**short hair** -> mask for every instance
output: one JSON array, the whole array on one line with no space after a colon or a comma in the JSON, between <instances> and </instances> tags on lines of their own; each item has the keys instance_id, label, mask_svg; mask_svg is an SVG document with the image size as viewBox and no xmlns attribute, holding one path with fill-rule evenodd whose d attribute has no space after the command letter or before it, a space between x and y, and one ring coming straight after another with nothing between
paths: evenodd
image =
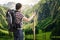
<instances>
[{"instance_id":1,"label":"short hair","mask_svg":"<svg viewBox=\"0 0 60 40\"><path fill-rule=\"evenodd\" d=\"M22 4L21 3L17 3L15 7L17 11L18 10L22 7Z\"/></svg>"}]
</instances>

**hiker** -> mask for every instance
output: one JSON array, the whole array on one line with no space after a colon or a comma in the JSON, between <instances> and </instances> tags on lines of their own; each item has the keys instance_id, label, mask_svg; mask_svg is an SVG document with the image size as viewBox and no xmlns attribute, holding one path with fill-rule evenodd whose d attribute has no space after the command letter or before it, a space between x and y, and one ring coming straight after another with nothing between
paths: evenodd
<instances>
[{"instance_id":1,"label":"hiker","mask_svg":"<svg viewBox=\"0 0 60 40\"><path fill-rule=\"evenodd\" d=\"M17 3L15 7L14 16L13 14L14 18L13 16L12 21L13 25L14 23L13 28L13 32L14 40L23 40L24 37L22 27L22 21L24 21L28 22L32 20L36 14L34 12L33 15L29 18L25 17L22 13L21 10L22 4L21 3ZM9 11L12 12L14 10ZM12 29L12 28L11 27L11 29Z\"/></svg>"}]
</instances>

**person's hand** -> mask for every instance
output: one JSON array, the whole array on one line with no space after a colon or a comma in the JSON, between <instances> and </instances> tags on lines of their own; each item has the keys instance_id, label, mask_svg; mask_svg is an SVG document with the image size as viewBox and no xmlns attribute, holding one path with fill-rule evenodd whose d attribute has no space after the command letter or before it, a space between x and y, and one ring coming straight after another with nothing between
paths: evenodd
<instances>
[{"instance_id":1,"label":"person's hand","mask_svg":"<svg viewBox=\"0 0 60 40\"><path fill-rule=\"evenodd\" d=\"M36 12L34 12L33 14L34 18L36 16Z\"/></svg>"}]
</instances>

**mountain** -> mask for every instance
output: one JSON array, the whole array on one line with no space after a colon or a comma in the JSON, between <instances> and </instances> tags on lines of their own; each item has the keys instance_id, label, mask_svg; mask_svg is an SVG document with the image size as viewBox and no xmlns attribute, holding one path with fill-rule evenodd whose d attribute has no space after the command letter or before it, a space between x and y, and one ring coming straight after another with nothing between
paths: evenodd
<instances>
[{"instance_id":1,"label":"mountain","mask_svg":"<svg viewBox=\"0 0 60 40\"><path fill-rule=\"evenodd\" d=\"M3 4L4 7L15 9L15 7L16 3L12 2L8 2L7 4ZM31 8L33 6L31 5L22 5L22 11L28 8Z\"/></svg>"},{"instance_id":2,"label":"mountain","mask_svg":"<svg viewBox=\"0 0 60 40\"><path fill-rule=\"evenodd\" d=\"M7 4L3 4L3 6L9 8L13 8L15 5L15 3L13 2L8 2Z\"/></svg>"}]
</instances>

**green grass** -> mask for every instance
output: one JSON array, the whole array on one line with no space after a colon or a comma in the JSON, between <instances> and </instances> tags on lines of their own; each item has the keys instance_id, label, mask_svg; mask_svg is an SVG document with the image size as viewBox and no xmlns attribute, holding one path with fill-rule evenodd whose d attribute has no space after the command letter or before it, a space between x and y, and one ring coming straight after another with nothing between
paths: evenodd
<instances>
[{"instance_id":1,"label":"green grass","mask_svg":"<svg viewBox=\"0 0 60 40\"><path fill-rule=\"evenodd\" d=\"M5 36L1 37L0 36L0 40L13 40L13 37Z\"/></svg>"},{"instance_id":2,"label":"green grass","mask_svg":"<svg viewBox=\"0 0 60 40\"><path fill-rule=\"evenodd\" d=\"M36 40L50 40L50 36L51 32L42 32L40 29L39 34L36 34ZM11 37L4 35L6 36L2 36L2 38L0 35L0 40L13 40L13 37ZM26 40L30 39L33 40L33 35L25 35Z\"/></svg>"},{"instance_id":3,"label":"green grass","mask_svg":"<svg viewBox=\"0 0 60 40\"><path fill-rule=\"evenodd\" d=\"M40 29L39 34L36 34L36 40L50 40L50 36L51 32L42 32ZM33 39L33 35L26 35L26 38L29 39Z\"/></svg>"}]
</instances>

